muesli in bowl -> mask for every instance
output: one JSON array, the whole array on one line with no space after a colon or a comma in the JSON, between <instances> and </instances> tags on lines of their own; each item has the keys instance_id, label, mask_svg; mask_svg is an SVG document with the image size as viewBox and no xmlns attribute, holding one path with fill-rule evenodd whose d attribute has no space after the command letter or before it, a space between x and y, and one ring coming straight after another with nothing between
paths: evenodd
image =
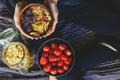
<instances>
[{"instance_id":1,"label":"muesli in bowl","mask_svg":"<svg viewBox=\"0 0 120 80\"><path fill-rule=\"evenodd\" d=\"M37 37L38 38L42 37L48 33L50 32L52 25L52 20L53 22L52 17L50 10L45 6L41 4L37 3L32 3L30 4L29 4L23 8L19 16L19 20L20 26L25 33L26 34L35 38Z\"/></svg>"}]
</instances>

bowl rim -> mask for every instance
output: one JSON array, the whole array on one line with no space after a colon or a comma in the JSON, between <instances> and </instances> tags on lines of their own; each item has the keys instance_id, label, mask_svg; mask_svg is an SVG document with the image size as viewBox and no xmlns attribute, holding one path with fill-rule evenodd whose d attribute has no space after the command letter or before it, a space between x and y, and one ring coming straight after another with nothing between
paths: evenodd
<instances>
[{"instance_id":1,"label":"bowl rim","mask_svg":"<svg viewBox=\"0 0 120 80\"><path fill-rule=\"evenodd\" d=\"M28 4L25 6L24 7L20 12L18 16L18 24L21 26L19 26L21 29L26 35L24 36L28 37L29 36L35 38L40 38L40 39L44 37L49 31L49 29L50 31L53 24L53 16L51 11L48 7L43 4L39 3L31 3L29 4ZM46 9L49 13L51 17L51 19L48 31L43 35L41 36L33 36L29 34L23 29L22 25L21 21L22 23L21 19L22 15L23 14L26 9L27 11L27 8L31 7L29 6L34 6L32 5L37 5L42 7Z\"/></svg>"},{"instance_id":2,"label":"bowl rim","mask_svg":"<svg viewBox=\"0 0 120 80\"><path fill-rule=\"evenodd\" d=\"M40 46L37 53L37 64L41 70L41 71L47 75L58 77L64 76L65 75L71 71L74 66L75 62L75 58L76 60L75 55L75 51L70 43L65 40L66 39L56 38L52 38L50 39L49 39L42 43L42 45L40 45ZM44 72L44 71L41 66L39 62L40 56L39 58L39 53L42 48L45 44L48 44L46 43L53 40L59 40L65 42L65 44L67 44L71 50L73 55L72 59L73 57L72 62L72 63L69 69L63 73L58 75L54 75Z\"/></svg>"}]
</instances>

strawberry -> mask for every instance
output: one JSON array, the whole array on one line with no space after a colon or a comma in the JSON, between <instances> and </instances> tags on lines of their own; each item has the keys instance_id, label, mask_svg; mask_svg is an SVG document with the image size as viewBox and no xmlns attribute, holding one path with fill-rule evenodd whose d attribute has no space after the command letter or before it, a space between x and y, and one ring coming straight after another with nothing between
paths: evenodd
<instances>
[{"instance_id":1,"label":"strawberry","mask_svg":"<svg viewBox=\"0 0 120 80\"><path fill-rule=\"evenodd\" d=\"M67 65L63 65L63 68L64 70L68 70L69 66Z\"/></svg>"},{"instance_id":2,"label":"strawberry","mask_svg":"<svg viewBox=\"0 0 120 80\"><path fill-rule=\"evenodd\" d=\"M46 57L41 57L40 59L40 63L41 65L45 65L49 62L48 61Z\"/></svg>"},{"instance_id":3,"label":"strawberry","mask_svg":"<svg viewBox=\"0 0 120 80\"><path fill-rule=\"evenodd\" d=\"M73 53L68 49L66 51L65 49L65 53L68 57L69 56Z\"/></svg>"},{"instance_id":4,"label":"strawberry","mask_svg":"<svg viewBox=\"0 0 120 80\"><path fill-rule=\"evenodd\" d=\"M64 62L63 64L63 61L59 60L61 61L58 61L57 65L59 66L63 66Z\"/></svg>"},{"instance_id":5,"label":"strawberry","mask_svg":"<svg viewBox=\"0 0 120 80\"><path fill-rule=\"evenodd\" d=\"M54 49L58 46L57 44L53 42L51 45L51 48Z\"/></svg>"},{"instance_id":6,"label":"strawberry","mask_svg":"<svg viewBox=\"0 0 120 80\"><path fill-rule=\"evenodd\" d=\"M59 47L60 50L63 51L67 48L66 44L60 44Z\"/></svg>"},{"instance_id":7,"label":"strawberry","mask_svg":"<svg viewBox=\"0 0 120 80\"><path fill-rule=\"evenodd\" d=\"M56 49L52 52L57 56L60 56L62 53L62 51L58 49Z\"/></svg>"},{"instance_id":8,"label":"strawberry","mask_svg":"<svg viewBox=\"0 0 120 80\"><path fill-rule=\"evenodd\" d=\"M43 51L48 52L50 51L50 46L46 45L44 46L43 47Z\"/></svg>"},{"instance_id":9,"label":"strawberry","mask_svg":"<svg viewBox=\"0 0 120 80\"><path fill-rule=\"evenodd\" d=\"M64 61L68 59L68 56L64 54L63 53L60 57L62 58L60 59Z\"/></svg>"},{"instance_id":10,"label":"strawberry","mask_svg":"<svg viewBox=\"0 0 120 80\"><path fill-rule=\"evenodd\" d=\"M57 72L61 74L62 72L63 74L64 70L62 67L58 67Z\"/></svg>"},{"instance_id":11,"label":"strawberry","mask_svg":"<svg viewBox=\"0 0 120 80\"><path fill-rule=\"evenodd\" d=\"M43 70L46 72L50 72L51 68L51 64L46 64L48 65L43 66Z\"/></svg>"},{"instance_id":12,"label":"strawberry","mask_svg":"<svg viewBox=\"0 0 120 80\"><path fill-rule=\"evenodd\" d=\"M52 54L50 55L49 56L49 61L52 62L56 62L58 60L56 56Z\"/></svg>"},{"instance_id":13,"label":"strawberry","mask_svg":"<svg viewBox=\"0 0 120 80\"><path fill-rule=\"evenodd\" d=\"M56 75L57 74L57 70L53 68L53 70L52 68L50 72L52 75Z\"/></svg>"},{"instance_id":14,"label":"strawberry","mask_svg":"<svg viewBox=\"0 0 120 80\"><path fill-rule=\"evenodd\" d=\"M73 59L69 58L63 62L67 65L70 65L72 60Z\"/></svg>"}]
</instances>

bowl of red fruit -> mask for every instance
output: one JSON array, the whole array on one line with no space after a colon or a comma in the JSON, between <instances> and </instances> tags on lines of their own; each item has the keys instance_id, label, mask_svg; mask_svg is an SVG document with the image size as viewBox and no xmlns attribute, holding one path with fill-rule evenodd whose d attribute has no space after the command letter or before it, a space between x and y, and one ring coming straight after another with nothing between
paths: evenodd
<instances>
[{"instance_id":1,"label":"bowl of red fruit","mask_svg":"<svg viewBox=\"0 0 120 80\"><path fill-rule=\"evenodd\" d=\"M58 38L53 38L51 39L50 39L44 42L40 47L38 53L38 59L37 57L38 61L38 64L41 70L48 75L55 76L61 76L67 74L73 67L75 59L75 53L73 48L72 47L66 40Z\"/></svg>"},{"instance_id":2,"label":"bowl of red fruit","mask_svg":"<svg viewBox=\"0 0 120 80\"><path fill-rule=\"evenodd\" d=\"M19 23L22 30L26 35L25 35L26 37L30 36L34 38L41 38L45 35L49 33L52 27L53 17L52 19L51 11L45 6L39 3L33 3L26 5L21 11L19 15Z\"/></svg>"}]
</instances>

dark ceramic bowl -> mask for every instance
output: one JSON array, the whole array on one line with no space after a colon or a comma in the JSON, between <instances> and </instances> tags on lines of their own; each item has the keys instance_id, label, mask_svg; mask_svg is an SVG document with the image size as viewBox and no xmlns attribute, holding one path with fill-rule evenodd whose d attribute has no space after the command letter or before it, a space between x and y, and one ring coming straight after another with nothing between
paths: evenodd
<instances>
[{"instance_id":1,"label":"dark ceramic bowl","mask_svg":"<svg viewBox=\"0 0 120 80\"><path fill-rule=\"evenodd\" d=\"M44 42L40 47L38 53L37 59L38 65L43 72L48 75L55 76L57 77L62 76L70 72L70 71L73 67L75 59L75 53L73 48L66 40L58 38L54 38L50 39ZM67 71L66 69L63 73L58 73L54 75L49 72L45 72L43 69L43 65L40 64L40 60L42 56L43 50L43 46L48 45L49 46L53 43L57 43L58 45L61 44L66 44L67 46L67 50L68 48L71 52L71 55L69 57L72 59L70 65L69 63L69 67ZM53 65L52 67L54 67ZM63 54L63 53L62 52L62 54ZM48 58L48 60L49 60L49 59ZM48 61L48 63L49 63L49 62ZM65 63L64 62L64 64L65 64Z\"/></svg>"}]
</instances>

